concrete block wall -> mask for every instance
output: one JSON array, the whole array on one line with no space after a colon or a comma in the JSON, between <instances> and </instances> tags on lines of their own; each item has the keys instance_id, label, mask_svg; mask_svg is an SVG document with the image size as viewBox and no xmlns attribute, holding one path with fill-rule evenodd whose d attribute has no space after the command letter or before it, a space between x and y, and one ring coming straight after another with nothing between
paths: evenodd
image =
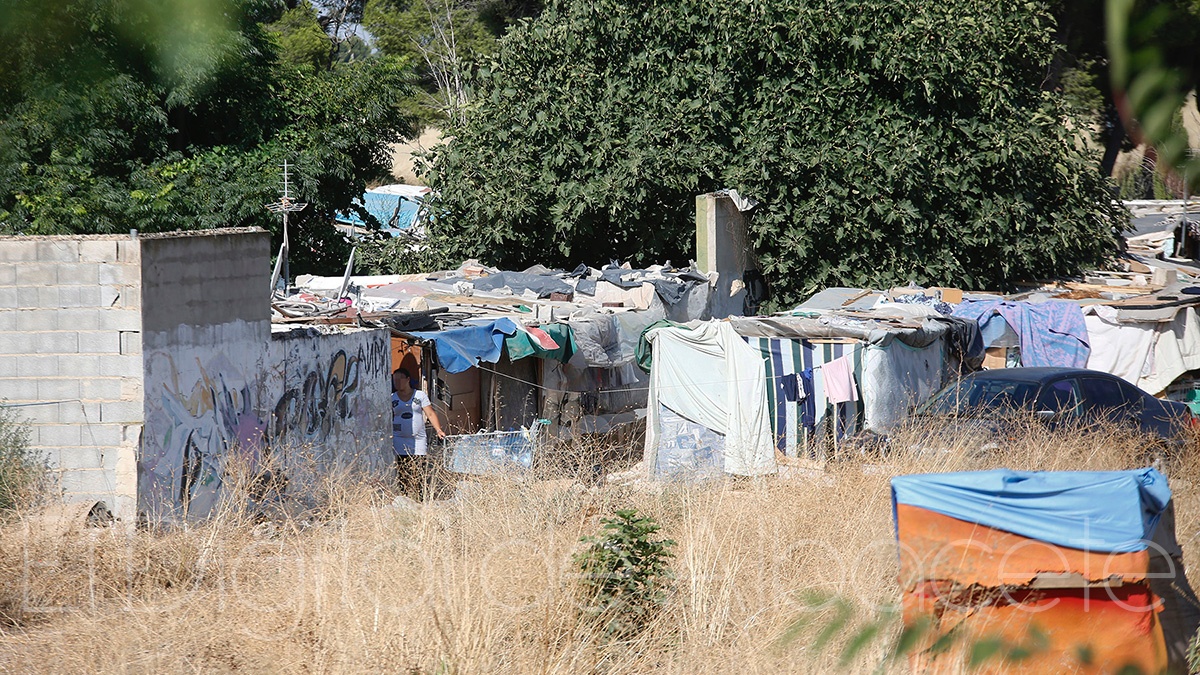
<instances>
[{"instance_id":1,"label":"concrete block wall","mask_svg":"<svg viewBox=\"0 0 1200 675\"><path fill-rule=\"evenodd\" d=\"M254 462L254 454L263 444L265 424L258 401L265 400L263 372L270 335L270 234L261 230L241 228L145 237L141 241L142 283L143 361L145 392L145 427L138 471L138 513L155 522L203 518L217 508L223 499L225 482L239 461Z\"/></svg>"},{"instance_id":2,"label":"concrete block wall","mask_svg":"<svg viewBox=\"0 0 1200 675\"><path fill-rule=\"evenodd\" d=\"M67 501L104 501L119 518L133 518L136 499L136 455L143 418L140 249L138 240L116 235L77 237L0 237L0 398L29 424L31 445L53 466L59 487Z\"/></svg>"},{"instance_id":3,"label":"concrete block wall","mask_svg":"<svg viewBox=\"0 0 1200 675\"><path fill-rule=\"evenodd\" d=\"M270 258L269 234L255 228L140 236L44 237L0 237L0 401L30 423L32 446L49 460L66 501L104 501L123 522L202 519L231 494L224 486L241 461L253 472L265 453L299 449L315 463L296 455L285 468L297 474L296 490L329 471L358 467L390 472L389 435L390 350L386 331L300 329L272 339L269 298Z\"/></svg>"}]
</instances>

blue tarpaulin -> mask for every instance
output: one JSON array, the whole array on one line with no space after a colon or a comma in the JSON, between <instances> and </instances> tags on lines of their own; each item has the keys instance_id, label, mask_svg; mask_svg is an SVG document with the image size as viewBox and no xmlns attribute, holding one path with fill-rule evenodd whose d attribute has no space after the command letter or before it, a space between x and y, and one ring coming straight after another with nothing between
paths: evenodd
<instances>
[{"instance_id":1,"label":"blue tarpaulin","mask_svg":"<svg viewBox=\"0 0 1200 675\"><path fill-rule=\"evenodd\" d=\"M501 318L487 322L439 331L426 331L409 333L414 336L433 341L436 346L437 358L441 368L451 373L463 372L475 366L480 362L496 363L499 359L506 335L512 335L519 329L511 319Z\"/></svg>"},{"instance_id":2,"label":"blue tarpaulin","mask_svg":"<svg viewBox=\"0 0 1200 675\"><path fill-rule=\"evenodd\" d=\"M904 504L1041 541L1071 548L1094 551L1124 553L1144 550L1171 496L1166 478L1152 467L1134 470L1105 472L1027 472L1002 469L987 471L899 476L892 479L893 506Z\"/></svg>"},{"instance_id":3,"label":"blue tarpaulin","mask_svg":"<svg viewBox=\"0 0 1200 675\"><path fill-rule=\"evenodd\" d=\"M356 201L378 220L384 231L395 232L411 228L418 214L419 208L420 191L427 192L424 188L409 186L385 186L380 188L369 189ZM365 228L368 224L356 213L351 211L336 213L336 222Z\"/></svg>"}]
</instances>

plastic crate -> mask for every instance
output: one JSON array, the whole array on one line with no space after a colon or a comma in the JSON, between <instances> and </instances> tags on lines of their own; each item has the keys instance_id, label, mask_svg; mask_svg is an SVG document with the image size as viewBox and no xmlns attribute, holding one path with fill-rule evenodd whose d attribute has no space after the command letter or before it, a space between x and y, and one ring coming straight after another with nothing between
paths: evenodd
<instances>
[{"instance_id":1,"label":"plastic crate","mask_svg":"<svg viewBox=\"0 0 1200 675\"><path fill-rule=\"evenodd\" d=\"M548 422L538 419L527 429L513 431L485 432L447 436L444 440L444 449L448 469L452 472L477 475L526 471L531 468L538 438Z\"/></svg>"}]
</instances>

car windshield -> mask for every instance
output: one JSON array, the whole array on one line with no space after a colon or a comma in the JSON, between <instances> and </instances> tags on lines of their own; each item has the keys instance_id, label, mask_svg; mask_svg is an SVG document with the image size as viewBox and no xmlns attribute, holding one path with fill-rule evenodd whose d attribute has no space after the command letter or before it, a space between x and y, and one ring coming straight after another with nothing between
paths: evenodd
<instances>
[{"instance_id":1,"label":"car windshield","mask_svg":"<svg viewBox=\"0 0 1200 675\"><path fill-rule=\"evenodd\" d=\"M1037 382L1013 381L979 378L967 378L944 389L918 410L919 415L941 415L974 414L982 411L995 412L1012 411L1031 408L1039 387Z\"/></svg>"}]
</instances>

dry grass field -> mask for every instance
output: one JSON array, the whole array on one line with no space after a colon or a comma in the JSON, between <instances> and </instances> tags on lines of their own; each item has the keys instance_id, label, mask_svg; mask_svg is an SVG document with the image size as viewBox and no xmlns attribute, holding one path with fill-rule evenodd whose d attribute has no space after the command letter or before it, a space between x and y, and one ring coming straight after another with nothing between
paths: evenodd
<instances>
[{"instance_id":1,"label":"dry grass field","mask_svg":"<svg viewBox=\"0 0 1200 675\"><path fill-rule=\"evenodd\" d=\"M905 662L887 660L899 626L893 610L899 597L889 480L895 474L1000 467L1023 469L1115 469L1139 467L1144 439L1113 430L1052 432L1033 426L983 457L964 439L934 450L931 429L906 429L888 459L847 459L819 469L788 467L779 477L688 485L636 481L587 487L570 480L460 481L453 497L420 504L394 500L390 489L332 485L320 511L264 523L232 510L198 526L161 532L52 526L33 514L0 528L0 671L96 673L223 672L341 673L374 672L451 673L667 672L702 673L905 671ZM627 507L651 516L663 527L660 534L676 541L671 590L662 611L631 639L605 640L580 610L579 573L571 559L604 517ZM1200 463L1186 458L1169 464L1181 538L1190 569L1199 569ZM862 625L879 625L879 633L844 663L841 656ZM839 597L851 611L846 625L836 622L839 607L813 598ZM924 454L901 450L921 443Z\"/></svg>"}]
</instances>

